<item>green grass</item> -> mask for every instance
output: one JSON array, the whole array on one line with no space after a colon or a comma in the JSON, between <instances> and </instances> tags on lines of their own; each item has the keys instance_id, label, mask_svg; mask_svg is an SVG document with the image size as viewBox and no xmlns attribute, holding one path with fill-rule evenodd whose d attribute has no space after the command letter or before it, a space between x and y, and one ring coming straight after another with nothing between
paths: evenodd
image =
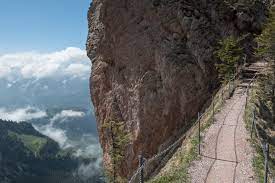
<instances>
[{"instance_id":1,"label":"green grass","mask_svg":"<svg viewBox=\"0 0 275 183\"><path fill-rule=\"evenodd\" d=\"M38 155L41 150L45 145L47 143L47 139L31 135L20 134L10 131L9 132L9 136L13 138L21 141L27 149L28 149L36 155Z\"/></svg>"},{"instance_id":2,"label":"green grass","mask_svg":"<svg viewBox=\"0 0 275 183\"><path fill-rule=\"evenodd\" d=\"M198 144L198 140L197 136L191 139L191 147L184 151L184 150L180 152L176 155L177 161L179 161L179 166L177 167L173 167L169 172L162 176L155 179L156 180L149 181L149 183L169 183L167 182L183 183L188 182L188 168L191 162L198 158L198 149L197 151Z\"/></svg>"},{"instance_id":3,"label":"green grass","mask_svg":"<svg viewBox=\"0 0 275 183\"><path fill-rule=\"evenodd\" d=\"M264 95L260 95L259 88L260 90L259 85L260 81L258 81L257 87L250 93L247 106L245 110L244 120L245 120L247 130L251 133L251 128L253 117L253 111L255 108L256 112L256 120L261 119L261 116L258 116L259 112L258 111L260 110L259 107L260 106L259 101L263 101L267 100L267 99L264 92ZM263 152L260 141L259 140L256 136L254 131L252 138L250 141L255 151L255 155L254 155L252 164L253 166L254 171L257 177L259 183L263 183L264 181L264 173L265 175L264 168L264 162L265 160ZM269 165L270 167L271 174L274 175L275 165L275 164L270 161ZM271 159L275 159L272 156L272 152L275 152L275 147L270 144L270 153Z\"/></svg>"},{"instance_id":4,"label":"green grass","mask_svg":"<svg viewBox=\"0 0 275 183\"><path fill-rule=\"evenodd\" d=\"M256 153L255 154L253 158L253 162L252 163L254 171L256 174L258 181L258 182L262 183L264 179L264 157L260 146L255 138L251 138L250 141ZM253 117L253 112L254 108L256 111L257 109L254 103L255 103L256 99L255 94L255 89L252 94L251 92L250 94L247 103L247 108L246 106L244 118L247 130L251 133L251 128ZM255 134L252 135L255 136Z\"/></svg>"},{"instance_id":5,"label":"green grass","mask_svg":"<svg viewBox=\"0 0 275 183\"><path fill-rule=\"evenodd\" d=\"M253 162L252 164L254 168L255 171L256 169L256 173L258 178L259 183L263 183L264 181L264 159L265 159L261 148L254 139L254 143L253 141L252 143L254 146L256 150L256 153L254 157L253 158Z\"/></svg>"}]
</instances>

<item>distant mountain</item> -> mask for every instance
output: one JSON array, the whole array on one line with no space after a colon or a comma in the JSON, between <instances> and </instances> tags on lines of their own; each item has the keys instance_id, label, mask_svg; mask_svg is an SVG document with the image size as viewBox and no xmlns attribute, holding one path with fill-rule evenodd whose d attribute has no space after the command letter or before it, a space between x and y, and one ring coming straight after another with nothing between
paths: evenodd
<instances>
[{"instance_id":1,"label":"distant mountain","mask_svg":"<svg viewBox=\"0 0 275 183\"><path fill-rule=\"evenodd\" d=\"M89 98L89 83L88 79L58 77L54 78L32 79L26 79L14 80L10 81L5 79L0 79L0 106L17 108L28 105L46 109L50 107L66 107L71 106L80 107L91 108L90 100L87 100L87 96Z\"/></svg>"},{"instance_id":2,"label":"distant mountain","mask_svg":"<svg viewBox=\"0 0 275 183\"><path fill-rule=\"evenodd\" d=\"M63 150L59 147L58 143L36 131L30 123L17 123L9 121L0 120L0 183L56 183L62 182L63 183L101 182L101 175L96 175L86 178L80 171L80 169L94 163L98 159L90 159L82 157L78 157L74 156L76 150L70 148Z\"/></svg>"},{"instance_id":3,"label":"distant mountain","mask_svg":"<svg viewBox=\"0 0 275 183\"><path fill-rule=\"evenodd\" d=\"M89 82L88 75L84 78L71 76L69 77L61 76L38 78L25 78L15 77L11 79L7 78L0 79L0 119L15 121L18 123L11 123L15 129L30 125L34 136L46 138L53 152L52 157L65 152L70 152L69 161L62 161L58 158L50 161L48 159L44 161L38 161L38 168L23 170L24 180L28 173L45 166L52 161L53 162L61 165L66 163L73 163L67 166L71 171L64 171L70 175L66 179L70 179L72 170L74 175L78 175L87 182L95 182L100 181L100 176L102 173L102 151L98 141L96 123L90 98L89 89ZM9 139L9 143L16 143L17 145L19 140L25 139L25 136L18 138L17 134L10 133ZM20 142L19 154L23 154L22 159L26 158L29 151ZM52 179L46 183L52 183L55 176L48 176L48 170L34 177L42 178L46 176ZM20 171L15 166L7 169L14 170L11 174L17 177L21 176ZM65 181L64 174L54 169L62 176L62 183ZM28 161L27 165L32 165L26 167L37 167L30 163L34 161ZM40 155L37 150L38 157L42 156L44 160L46 153ZM10 158L18 154L11 151ZM37 162L37 158L32 157L31 159ZM0 138L0 144L5 143ZM15 183L25 183L20 180ZM15 137L12 142L11 135ZM19 157L19 163L21 168L21 161ZM9 167L7 163L4 167ZM0 167L0 177L2 171ZM42 182L36 180L35 183ZM22 123L23 121L30 124ZM11 164L15 164L14 160ZM5 147L7 144L0 147ZM45 141L40 139L43 143ZM80 182L78 180L73 182Z\"/></svg>"}]
</instances>

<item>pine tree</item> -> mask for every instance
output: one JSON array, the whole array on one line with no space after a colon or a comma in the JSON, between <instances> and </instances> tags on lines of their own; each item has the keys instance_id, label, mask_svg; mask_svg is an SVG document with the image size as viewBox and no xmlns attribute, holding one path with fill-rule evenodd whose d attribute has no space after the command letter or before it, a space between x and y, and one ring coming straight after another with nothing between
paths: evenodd
<instances>
[{"instance_id":1,"label":"pine tree","mask_svg":"<svg viewBox=\"0 0 275 183\"><path fill-rule=\"evenodd\" d=\"M227 81L233 77L240 62L243 55L243 49L240 45L240 40L232 36L230 36L224 39L219 42L219 49L215 52L215 56L219 59L219 63L215 64L216 67L218 71L220 79Z\"/></svg>"},{"instance_id":2,"label":"pine tree","mask_svg":"<svg viewBox=\"0 0 275 183\"><path fill-rule=\"evenodd\" d=\"M105 128L109 131L111 138L111 149L109 153L111 157L112 161L112 171L108 173L109 175L109 181L112 182L116 183L117 182L127 182L123 180L123 178L118 175L117 170L120 169L121 164L124 157L125 148L129 142L130 138L130 134L126 131L124 122L117 122L112 120L105 123L104 128Z\"/></svg>"},{"instance_id":3,"label":"pine tree","mask_svg":"<svg viewBox=\"0 0 275 183\"><path fill-rule=\"evenodd\" d=\"M258 46L256 50L256 55L260 58L258 59L263 59L267 61L272 69L272 74L270 79L272 82L271 97L273 112L273 123L275 123L275 119L274 115L275 111L275 98L274 94L275 82L275 9L273 6L270 11L268 20L262 33L262 34L257 37L256 40L258 44Z\"/></svg>"},{"instance_id":4,"label":"pine tree","mask_svg":"<svg viewBox=\"0 0 275 183\"><path fill-rule=\"evenodd\" d=\"M261 58L266 58L268 62L273 61L274 63L275 57L275 8L271 8L268 21L267 22L263 30L262 34L259 35L256 39L258 46L256 49L256 56L260 57Z\"/></svg>"}]
</instances>

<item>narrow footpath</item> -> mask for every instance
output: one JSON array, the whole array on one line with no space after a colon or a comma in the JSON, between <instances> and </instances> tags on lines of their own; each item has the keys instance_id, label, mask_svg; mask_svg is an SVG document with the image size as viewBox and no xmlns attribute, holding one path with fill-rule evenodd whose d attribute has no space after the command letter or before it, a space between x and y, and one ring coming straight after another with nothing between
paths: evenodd
<instances>
[{"instance_id":1,"label":"narrow footpath","mask_svg":"<svg viewBox=\"0 0 275 183\"><path fill-rule=\"evenodd\" d=\"M252 183L257 182L254 174L252 165L253 153L253 149L249 142L249 134L245 127L243 116L244 116L246 97L246 87L249 82L255 73L255 66L251 66L244 75L242 82L236 89L232 97L226 101L223 107L215 116L215 123L210 126L202 135L203 137L202 147L200 159L193 162L188 170L192 183ZM260 67L256 67L257 71Z\"/></svg>"}]
</instances>

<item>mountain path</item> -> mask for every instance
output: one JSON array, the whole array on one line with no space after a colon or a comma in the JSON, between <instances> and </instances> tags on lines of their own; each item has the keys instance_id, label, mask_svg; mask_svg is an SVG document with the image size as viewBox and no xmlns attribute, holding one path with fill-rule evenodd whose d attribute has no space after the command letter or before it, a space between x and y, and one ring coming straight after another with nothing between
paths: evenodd
<instances>
[{"instance_id":1,"label":"mountain path","mask_svg":"<svg viewBox=\"0 0 275 183\"><path fill-rule=\"evenodd\" d=\"M251 183L256 182L252 166L253 150L248 141L249 135L245 127L245 124L243 119L246 96L244 93L244 89L237 88L232 98L227 100L223 108L215 116L215 123L211 125L209 129L203 134L202 151L200 160L194 161L189 169L190 178L192 183L233 183Z\"/></svg>"},{"instance_id":2,"label":"mountain path","mask_svg":"<svg viewBox=\"0 0 275 183\"><path fill-rule=\"evenodd\" d=\"M215 114L215 122L202 134L203 142L202 142L200 159L193 162L189 168L188 171L192 183L256 183L256 177L254 173L252 164L254 151L249 141L249 134L245 127L244 119L243 118L245 109L246 97L246 87L257 71L263 67L259 62L250 66L245 72L241 80L241 84L237 87L233 95L230 99L226 100L224 105L220 111Z\"/></svg>"}]
</instances>

